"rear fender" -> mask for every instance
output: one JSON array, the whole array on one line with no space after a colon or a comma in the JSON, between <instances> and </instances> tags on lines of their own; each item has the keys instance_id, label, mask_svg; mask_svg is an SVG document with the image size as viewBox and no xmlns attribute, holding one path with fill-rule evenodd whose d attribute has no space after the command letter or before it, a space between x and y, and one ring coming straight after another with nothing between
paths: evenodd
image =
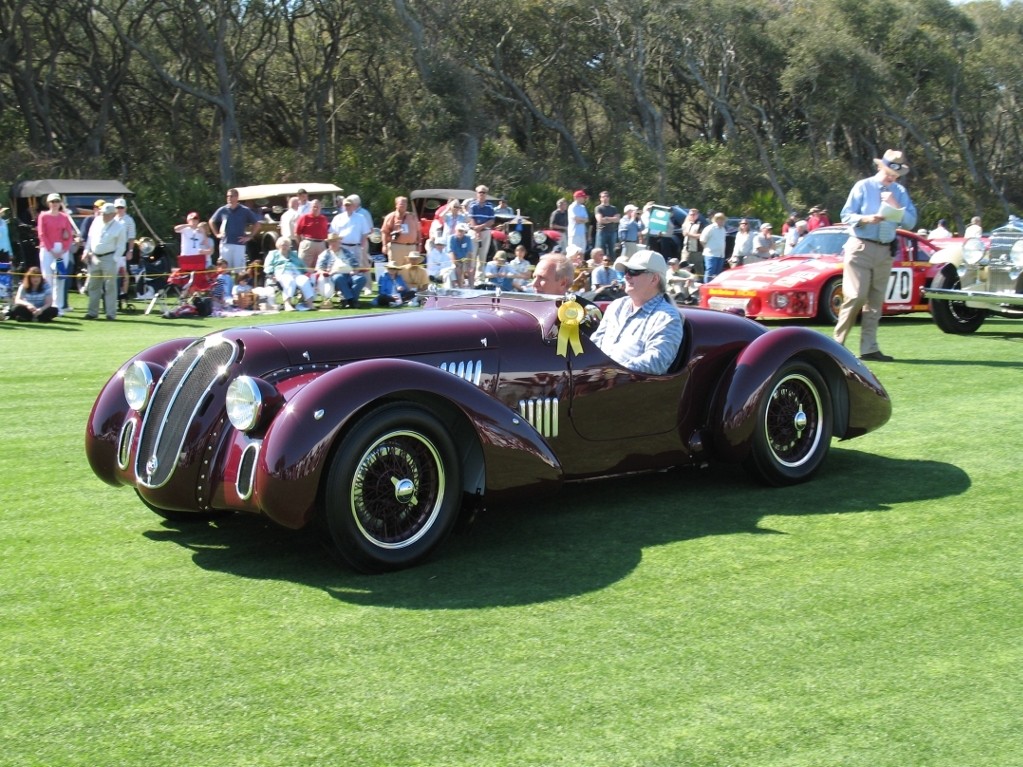
<instances>
[{"instance_id":1,"label":"rear fender","mask_svg":"<svg viewBox=\"0 0 1023 767\"><path fill-rule=\"evenodd\" d=\"M831 394L834 422L833 434L842 439L858 436L886 422L890 413L890 402L884 388L869 369L848 350L818 332L805 328L792 327L773 330L753 340L737 357L732 368L725 375L718 391L723 392L713 408L712 444L716 455L724 461L741 462L748 455L756 427L756 418L762 399L769 394L769 385L773 376L786 360L797 358L809 363L821 374Z\"/></svg>"},{"instance_id":2,"label":"rear fender","mask_svg":"<svg viewBox=\"0 0 1023 767\"><path fill-rule=\"evenodd\" d=\"M561 483L561 465L540 434L519 415L476 386L455 375L418 362L395 359L373 359L344 365L316 378L292 398L266 431L256 470L254 500L262 512L284 526L298 528L308 523L315 509L323 476L345 434L364 413L381 403L398 400L418 403L444 420L461 452L466 493L511 491L521 487Z\"/></svg>"}]
</instances>

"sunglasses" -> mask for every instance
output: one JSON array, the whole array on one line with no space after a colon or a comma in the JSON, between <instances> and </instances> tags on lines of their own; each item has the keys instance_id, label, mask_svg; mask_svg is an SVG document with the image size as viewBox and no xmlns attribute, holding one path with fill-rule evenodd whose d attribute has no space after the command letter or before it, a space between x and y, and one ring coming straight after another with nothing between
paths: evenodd
<instances>
[{"instance_id":1,"label":"sunglasses","mask_svg":"<svg viewBox=\"0 0 1023 767\"><path fill-rule=\"evenodd\" d=\"M648 273L648 271L643 269L634 269L630 268L625 270L626 275L630 277L637 277Z\"/></svg>"},{"instance_id":2,"label":"sunglasses","mask_svg":"<svg viewBox=\"0 0 1023 767\"><path fill-rule=\"evenodd\" d=\"M884 164L889 168L896 171L902 170L905 166L903 163L884 161Z\"/></svg>"}]
</instances>

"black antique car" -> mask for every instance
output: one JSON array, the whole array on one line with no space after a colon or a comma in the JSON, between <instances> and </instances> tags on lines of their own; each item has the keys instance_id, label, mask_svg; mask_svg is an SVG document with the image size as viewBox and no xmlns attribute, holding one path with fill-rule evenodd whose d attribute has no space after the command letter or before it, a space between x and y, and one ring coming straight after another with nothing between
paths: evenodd
<instances>
[{"instance_id":1,"label":"black antique car","mask_svg":"<svg viewBox=\"0 0 1023 767\"><path fill-rule=\"evenodd\" d=\"M47 210L46 197L51 193L61 194L68 212L79 227L83 219L93 214L93 205L99 198L112 203L117 197L132 201L133 192L119 181L102 179L43 179L21 181L14 184L11 190L11 208L14 214L11 226L11 235L15 267L19 272L30 266L39 266L38 240L35 221L39 212Z\"/></svg>"},{"instance_id":2,"label":"black antique car","mask_svg":"<svg viewBox=\"0 0 1023 767\"><path fill-rule=\"evenodd\" d=\"M86 450L93 471L107 484L132 487L145 505L164 517L195 520L232 511L262 514L289 528L317 527L335 552L357 569L376 571L412 566L437 549L461 515L478 511L483 504L556 489L566 483L708 462L736 463L770 486L808 481L822 466L833 438L855 438L883 425L892 412L888 395L873 373L843 347L816 331L795 327L772 330L728 313L683 308L684 341L667 375L638 374L611 361L583 333L580 354L562 346L559 297L472 291L427 294L425 310L225 330L203 337L172 340L142 351L119 369L101 391L87 423Z\"/></svg>"}]
</instances>

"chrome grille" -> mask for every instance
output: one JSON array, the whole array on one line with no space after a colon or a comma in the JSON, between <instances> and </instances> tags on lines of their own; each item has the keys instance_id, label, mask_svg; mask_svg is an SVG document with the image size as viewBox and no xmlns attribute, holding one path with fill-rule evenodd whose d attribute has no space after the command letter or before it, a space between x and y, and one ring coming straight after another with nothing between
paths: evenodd
<instances>
[{"instance_id":1,"label":"chrome grille","mask_svg":"<svg viewBox=\"0 0 1023 767\"><path fill-rule=\"evenodd\" d=\"M557 437L559 433L559 401L555 398L547 398L537 399L519 400L519 414L528 422L544 437Z\"/></svg>"},{"instance_id":2,"label":"chrome grille","mask_svg":"<svg viewBox=\"0 0 1023 767\"><path fill-rule=\"evenodd\" d=\"M178 460L188 428L206 396L223 370L234 361L237 351L235 345L223 339L215 340L203 339L187 347L167 369L156 387L142 426L135 472L140 483L149 487L160 487L170 479Z\"/></svg>"}]
</instances>

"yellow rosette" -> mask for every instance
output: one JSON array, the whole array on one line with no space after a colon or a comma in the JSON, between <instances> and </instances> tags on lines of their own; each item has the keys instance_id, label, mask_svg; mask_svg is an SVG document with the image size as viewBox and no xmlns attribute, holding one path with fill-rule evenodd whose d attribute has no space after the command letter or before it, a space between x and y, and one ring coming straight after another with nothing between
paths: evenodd
<instances>
[{"instance_id":1,"label":"yellow rosette","mask_svg":"<svg viewBox=\"0 0 1023 767\"><path fill-rule=\"evenodd\" d=\"M585 316L585 312L582 306L575 301L567 301L559 307L558 316L560 323L558 334L557 355L567 356L567 349L570 344L574 354L580 354L584 351L580 341L580 324Z\"/></svg>"}]
</instances>

